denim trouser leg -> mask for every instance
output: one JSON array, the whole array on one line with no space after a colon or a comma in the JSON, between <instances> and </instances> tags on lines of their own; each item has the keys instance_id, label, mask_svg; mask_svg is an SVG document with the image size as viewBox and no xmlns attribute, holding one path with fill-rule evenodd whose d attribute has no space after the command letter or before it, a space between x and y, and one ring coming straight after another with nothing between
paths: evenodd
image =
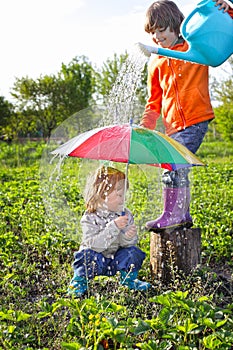
<instances>
[{"instance_id":1,"label":"denim trouser leg","mask_svg":"<svg viewBox=\"0 0 233 350\"><path fill-rule=\"evenodd\" d=\"M126 248L122 248L117 251L115 255L115 260L117 264L117 269L118 271L122 270L127 271L139 271L145 258L145 253L138 248L134 246Z\"/></svg>"},{"instance_id":2,"label":"denim trouser leg","mask_svg":"<svg viewBox=\"0 0 233 350\"><path fill-rule=\"evenodd\" d=\"M191 152L195 154L199 148L204 138L204 137L208 130L208 127L209 121L205 121L200 123L191 126L179 132L172 134L170 137L177 141L181 144L188 148Z\"/></svg>"},{"instance_id":3,"label":"denim trouser leg","mask_svg":"<svg viewBox=\"0 0 233 350\"><path fill-rule=\"evenodd\" d=\"M203 140L205 135L208 130L209 121L205 121L200 123L193 125L181 131L171 135L170 137L186 147L190 151L195 154L199 148ZM188 180L189 168L182 168L175 171L165 171L163 175L163 182L165 185L165 187L171 187L175 188L180 187L189 187L189 178Z\"/></svg>"},{"instance_id":4,"label":"denim trouser leg","mask_svg":"<svg viewBox=\"0 0 233 350\"><path fill-rule=\"evenodd\" d=\"M105 275L107 270L107 258L104 257L102 253L98 253L94 251L91 249L85 249L74 254L75 260L73 264L74 272L75 276L80 276L84 277L88 279L93 279L95 276L100 275Z\"/></svg>"},{"instance_id":5,"label":"denim trouser leg","mask_svg":"<svg viewBox=\"0 0 233 350\"><path fill-rule=\"evenodd\" d=\"M111 276L115 275L117 271L122 270L139 270L145 258L145 253L138 248L134 246L126 248L120 248L115 254L112 258L108 258L104 257L102 253L98 253L90 249L83 250L79 252L75 253L75 260L73 264L74 272L74 276L80 276L84 277L88 279L92 279L96 276L101 275Z\"/></svg>"}]
</instances>

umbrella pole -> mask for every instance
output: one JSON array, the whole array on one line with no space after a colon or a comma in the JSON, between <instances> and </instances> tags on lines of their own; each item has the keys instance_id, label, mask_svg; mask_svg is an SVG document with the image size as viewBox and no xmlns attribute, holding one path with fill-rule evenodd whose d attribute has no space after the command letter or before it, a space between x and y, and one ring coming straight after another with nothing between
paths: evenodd
<instances>
[{"instance_id":1,"label":"umbrella pole","mask_svg":"<svg viewBox=\"0 0 233 350\"><path fill-rule=\"evenodd\" d=\"M123 201L123 208L122 215L125 215L125 204L127 188L128 178L128 173L129 163L129 159L126 165L125 178L124 198ZM129 151L129 155L130 153L131 140L132 132L132 128L133 120L134 119L130 118L129 124L131 128L130 138Z\"/></svg>"},{"instance_id":2,"label":"umbrella pole","mask_svg":"<svg viewBox=\"0 0 233 350\"><path fill-rule=\"evenodd\" d=\"M126 215L125 214L125 208L126 194L127 190L128 176L128 172L129 164L128 161L126 165L125 178L125 185L124 192L123 207L122 216Z\"/></svg>"}]
</instances>

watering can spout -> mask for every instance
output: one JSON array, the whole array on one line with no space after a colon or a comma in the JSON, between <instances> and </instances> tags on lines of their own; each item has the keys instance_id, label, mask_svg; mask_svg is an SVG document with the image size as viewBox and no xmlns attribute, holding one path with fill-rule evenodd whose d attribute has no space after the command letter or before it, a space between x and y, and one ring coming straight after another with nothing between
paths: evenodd
<instances>
[{"instance_id":1,"label":"watering can spout","mask_svg":"<svg viewBox=\"0 0 233 350\"><path fill-rule=\"evenodd\" d=\"M160 55L206 65L217 67L227 60L233 54L233 20L229 14L219 10L215 5L215 2L211 0L202 0L197 6L184 20L181 26L181 34L182 36L188 44L188 50L184 52L158 47L158 54Z\"/></svg>"}]
</instances>

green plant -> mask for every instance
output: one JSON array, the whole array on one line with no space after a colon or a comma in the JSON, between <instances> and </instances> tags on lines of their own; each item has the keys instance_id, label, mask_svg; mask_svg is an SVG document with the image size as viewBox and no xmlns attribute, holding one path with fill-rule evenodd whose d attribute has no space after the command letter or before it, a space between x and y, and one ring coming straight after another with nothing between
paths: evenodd
<instances>
[{"instance_id":1,"label":"green plant","mask_svg":"<svg viewBox=\"0 0 233 350\"><path fill-rule=\"evenodd\" d=\"M231 243L233 230L232 223L233 210L232 197L232 146L219 142L202 144L199 155L209 166L205 168L193 168L190 174L192 195L191 210L195 225L201 228L202 236L202 264L187 277L173 267L173 281L168 285L163 285L159 280L151 278L149 257L150 253L150 235L144 229L144 221L161 213L161 186L160 182L161 170L153 167L139 168L135 166L130 167L130 187L128 204L134 213L139 230L141 248L146 252L147 256L139 277L150 282L153 287L146 293L130 291L119 285L118 276L110 278L97 278L90 282L88 293L83 299L69 299L66 295L67 286L72 274L73 252L79 248L80 234L77 228L71 236L68 231L74 227L66 213L59 205L64 202L70 207L78 221L84 209L81 182L77 180L89 171L89 162L86 167L79 168L81 162L69 163L62 168L62 176L57 183L62 199L57 198L58 212L48 215L44 200L39 171L39 162L43 145L33 143L33 152L26 154L31 145L0 144L2 165L0 172L0 272L1 299L0 314L1 321L0 336L0 348L7 349L45 350L78 349L131 349L198 349L232 349L232 303L233 293L232 280L233 252ZM55 220L60 214L63 226L56 225Z\"/></svg>"}]
</instances>

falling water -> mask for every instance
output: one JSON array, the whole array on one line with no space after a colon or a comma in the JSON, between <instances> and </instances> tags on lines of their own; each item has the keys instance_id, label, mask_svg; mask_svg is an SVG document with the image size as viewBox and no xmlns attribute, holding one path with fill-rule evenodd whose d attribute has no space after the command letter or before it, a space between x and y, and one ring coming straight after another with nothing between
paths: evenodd
<instances>
[{"instance_id":1,"label":"falling water","mask_svg":"<svg viewBox=\"0 0 233 350\"><path fill-rule=\"evenodd\" d=\"M40 183L47 216L51 222L61 234L76 241L77 243L77 251L82 239L82 231L80 223L80 219L84 210L84 192L87 176L88 174L93 173L100 164L96 161L81 160L73 157L60 156L53 158L51 152L60 144L87 130L83 130L87 124L86 121L90 120L90 129L115 124L123 124L127 123L132 119L135 124L140 120L142 113L142 107L137 99L136 89L140 88L143 70L147 61L147 57L143 55L139 49L135 46L128 56L120 71L107 99L107 104L104 108L99 106L78 112L76 115L69 118L53 132L52 137L42 157L40 169ZM147 179L142 167L137 167L137 176L132 176L132 183L130 179L130 203L134 203L140 190L140 210L134 207L135 223L138 230L143 232L144 225L147 217L147 213L152 212L154 209L156 198L149 198L153 193L158 192L157 185L160 181L154 181L156 172L155 169L150 169L150 175ZM124 171L126 165L117 163L117 169ZM102 245L107 249L109 244L107 236L105 240ZM114 275L109 266L108 276ZM153 208L148 209L148 203L153 203ZM115 167L109 161L106 165Z\"/></svg>"},{"instance_id":2,"label":"falling water","mask_svg":"<svg viewBox=\"0 0 233 350\"><path fill-rule=\"evenodd\" d=\"M84 132L83 126L88 124L85 123L88 117L90 121L90 129L107 125L128 123L131 118L135 122L141 117L142 107L137 99L136 90L140 87L143 70L148 59L135 45L132 49L121 69L107 99L107 107L99 106L81 111L68 119L53 132L50 142L42 157L40 169L41 187L44 202L48 216L58 229L66 235L80 239L81 235L77 235L77 231L81 233L79 220L81 216L76 212L75 203L80 207L80 201L84 201L82 197L86 175L99 166L99 161L93 161L81 160L71 157L52 158L51 153L58 145L63 143L80 133ZM118 163L117 167L124 171L124 165ZM71 192L74 196L76 190L76 198L72 198ZM107 163L111 166L114 164Z\"/></svg>"},{"instance_id":3,"label":"falling water","mask_svg":"<svg viewBox=\"0 0 233 350\"><path fill-rule=\"evenodd\" d=\"M143 69L148 59L138 48L136 44L132 49L127 58L121 69L111 90L107 100L107 105L106 112L102 119L100 123L102 127L103 126L115 124L121 124L128 123L130 119L134 120L138 112L137 109L138 104L137 98L136 91L140 86L142 75Z\"/></svg>"}]
</instances>

